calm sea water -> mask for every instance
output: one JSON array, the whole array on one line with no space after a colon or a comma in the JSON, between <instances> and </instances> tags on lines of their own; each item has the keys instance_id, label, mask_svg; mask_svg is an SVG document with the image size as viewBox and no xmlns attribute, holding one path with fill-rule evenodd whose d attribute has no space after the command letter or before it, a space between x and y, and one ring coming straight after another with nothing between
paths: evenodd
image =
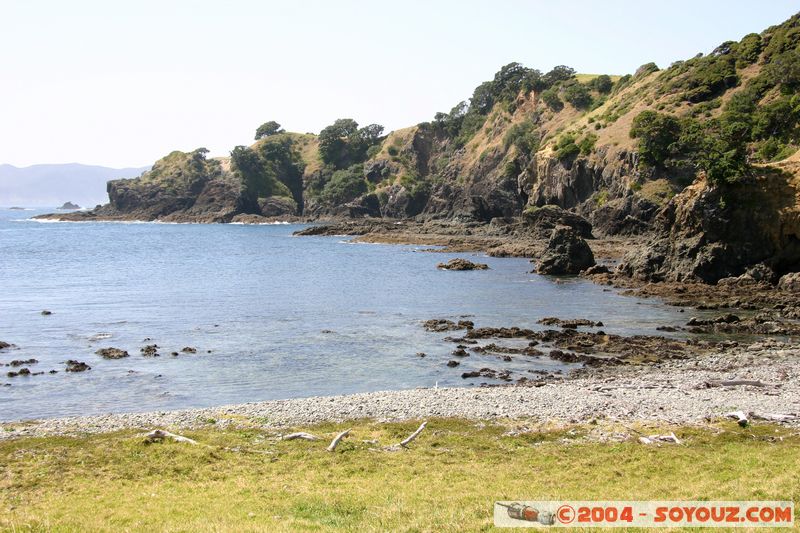
<instances>
[{"instance_id":1,"label":"calm sea water","mask_svg":"<svg viewBox=\"0 0 800 533\"><path fill-rule=\"evenodd\" d=\"M291 237L298 225L212 225L137 223L44 223L26 220L39 212L0 210L0 340L18 345L19 349L0 352L0 363L33 357L40 361L31 371L59 370L58 374L7 378L5 366L0 377L0 420L197 407L272 399L431 386L467 386L460 373L488 365L481 356L466 357L456 370L445 366L454 345L441 341L446 334L425 332L420 323L430 318L469 316L480 326L536 326L535 321L546 316L603 320L607 333L654 333L657 325L683 323L685 316L655 301L633 299L578 279L562 283L530 273L531 263L522 259L499 259L458 254L490 264L491 270L475 272L437 271L436 264L457 255L421 252L421 247L353 244L341 237ZM521 370L564 368L545 357L513 363ZM127 350L132 356L119 360L104 360L93 352L109 345ZM160 346L161 358L144 358L139 352L147 337ZM64 373L64 360L86 361L93 369L82 373ZM197 347L197 355L169 355L185 346ZM109 338L94 342L98 333ZM42 317L45 308L54 314Z\"/></svg>"}]
</instances>

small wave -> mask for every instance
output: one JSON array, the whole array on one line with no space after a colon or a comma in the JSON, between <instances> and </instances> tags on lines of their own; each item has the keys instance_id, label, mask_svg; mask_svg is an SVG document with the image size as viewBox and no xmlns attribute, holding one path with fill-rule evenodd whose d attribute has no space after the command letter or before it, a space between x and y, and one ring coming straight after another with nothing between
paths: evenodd
<instances>
[{"instance_id":1,"label":"small wave","mask_svg":"<svg viewBox=\"0 0 800 533\"><path fill-rule=\"evenodd\" d=\"M289 225L292 223L284 221L273 221L271 222L259 222L255 223L243 222L230 222L229 225L257 226L266 225Z\"/></svg>"}]
</instances>

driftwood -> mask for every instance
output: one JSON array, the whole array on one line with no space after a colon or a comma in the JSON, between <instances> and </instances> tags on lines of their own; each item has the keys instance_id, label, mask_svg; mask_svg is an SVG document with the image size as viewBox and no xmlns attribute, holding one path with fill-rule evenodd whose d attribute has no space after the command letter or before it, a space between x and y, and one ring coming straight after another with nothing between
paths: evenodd
<instances>
[{"instance_id":1,"label":"driftwood","mask_svg":"<svg viewBox=\"0 0 800 533\"><path fill-rule=\"evenodd\" d=\"M198 442L192 439L163 430L154 430L145 435L145 442L155 442L164 440L165 438L169 438L177 442L181 442L186 443L197 446Z\"/></svg>"},{"instance_id":2,"label":"driftwood","mask_svg":"<svg viewBox=\"0 0 800 533\"><path fill-rule=\"evenodd\" d=\"M405 447L419 436L419 435L425 428L427 424L427 420L419 426L420 427L405 439L399 443L399 447Z\"/></svg>"},{"instance_id":3,"label":"driftwood","mask_svg":"<svg viewBox=\"0 0 800 533\"><path fill-rule=\"evenodd\" d=\"M638 440L641 443L647 445L662 442L676 444L681 444L681 442L673 432L667 435L660 435L640 436Z\"/></svg>"},{"instance_id":4,"label":"driftwood","mask_svg":"<svg viewBox=\"0 0 800 533\"><path fill-rule=\"evenodd\" d=\"M287 440L285 441L299 439L313 441L320 440L320 438L312 434L304 432L295 432L297 433L292 433L281 437L280 440Z\"/></svg>"},{"instance_id":5,"label":"driftwood","mask_svg":"<svg viewBox=\"0 0 800 533\"><path fill-rule=\"evenodd\" d=\"M745 413L741 411L735 411L724 414L724 417L729 418L736 419L739 426L744 428L749 424L749 420Z\"/></svg>"},{"instance_id":6,"label":"driftwood","mask_svg":"<svg viewBox=\"0 0 800 533\"><path fill-rule=\"evenodd\" d=\"M764 420L771 421L780 422L784 422L800 420L800 416L796 414L791 413L783 414L778 414L750 412L750 417L754 419Z\"/></svg>"},{"instance_id":7,"label":"driftwood","mask_svg":"<svg viewBox=\"0 0 800 533\"><path fill-rule=\"evenodd\" d=\"M705 388L724 387L747 386L760 387L774 387L779 385L774 385L752 380L712 380L704 383Z\"/></svg>"},{"instance_id":8,"label":"driftwood","mask_svg":"<svg viewBox=\"0 0 800 533\"><path fill-rule=\"evenodd\" d=\"M327 451L334 452L340 441L349 434L351 430L349 429L340 433L332 440L330 444L327 448Z\"/></svg>"}]
</instances>

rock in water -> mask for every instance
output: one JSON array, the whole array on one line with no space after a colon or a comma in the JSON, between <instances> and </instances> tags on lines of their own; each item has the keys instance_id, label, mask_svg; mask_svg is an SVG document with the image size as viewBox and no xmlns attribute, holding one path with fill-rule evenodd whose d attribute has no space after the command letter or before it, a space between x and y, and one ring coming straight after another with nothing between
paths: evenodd
<instances>
[{"instance_id":1,"label":"rock in water","mask_svg":"<svg viewBox=\"0 0 800 533\"><path fill-rule=\"evenodd\" d=\"M438 263L437 268L445 270L454 270L458 271L475 270L485 270L489 268L488 265L479 263L473 263L467 260L459 258L450 260L446 263Z\"/></svg>"},{"instance_id":2,"label":"rock in water","mask_svg":"<svg viewBox=\"0 0 800 533\"><path fill-rule=\"evenodd\" d=\"M119 359L124 358L129 356L128 352L114 347L110 347L97 350L95 353L101 356L106 359Z\"/></svg>"},{"instance_id":3,"label":"rock in water","mask_svg":"<svg viewBox=\"0 0 800 533\"><path fill-rule=\"evenodd\" d=\"M91 367L85 363L75 360L67 360L66 363L66 372L81 372L86 371L91 369Z\"/></svg>"},{"instance_id":4,"label":"rock in water","mask_svg":"<svg viewBox=\"0 0 800 533\"><path fill-rule=\"evenodd\" d=\"M540 274L557 275L567 275L576 274L595 265L594 256L586 241L577 234L573 228L566 226L557 226L552 233L545 252L537 264L536 272Z\"/></svg>"},{"instance_id":5,"label":"rock in water","mask_svg":"<svg viewBox=\"0 0 800 533\"><path fill-rule=\"evenodd\" d=\"M57 209L62 210L78 210L82 208L80 206L69 201L66 201L62 206Z\"/></svg>"}]
</instances>

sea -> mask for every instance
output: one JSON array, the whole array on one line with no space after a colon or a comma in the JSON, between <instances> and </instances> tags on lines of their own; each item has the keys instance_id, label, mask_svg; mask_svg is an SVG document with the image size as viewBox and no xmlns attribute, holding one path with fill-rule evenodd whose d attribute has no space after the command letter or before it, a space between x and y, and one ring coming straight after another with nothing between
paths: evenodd
<instances>
[{"instance_id":1,"label":"sea","mask_svg":"<svg viewBox=\"0 0 800 533\"><path fill-rule=\"evenodd\" d=\"M16 346L0 352L0 421L125 412L159 411L301 397L439 386L471 387L499 383L485 378L462 379L462 373L497 364L477 354L461 359L458 368L447 367L455 344L442 340L453 333L427 332L421 324L431 318L473 321L476 326L514 326L542 329L536 322L544 317L585 318L603 322L602 331L623 334L658 334L656 326L684 324L687 316L657 300L623 296L619 291L578 278L552 278L531 273L533 265L526 259L436 252L425 246L359 244L344 236L297 237L292 234L305 225L186 224L35 221L32 216L54 210L0 210L0 340ZM518 373L566 373L576 366L541 357L516 357L504 366ZM490 270L458 272L438 270L436 265L456 256L489 264ZM130 357L108 361L94 352L107 346L126 350ZM21 367L6 366L13 360L37 359L38 363L25 365L34 375L7 377ZM66 360L84 361L92 370L65 373ZM141 347L156 343L159 357L144 357ZM196 353L182 353L184 347L194 348Z\"/></svg>"}]
</instances>

